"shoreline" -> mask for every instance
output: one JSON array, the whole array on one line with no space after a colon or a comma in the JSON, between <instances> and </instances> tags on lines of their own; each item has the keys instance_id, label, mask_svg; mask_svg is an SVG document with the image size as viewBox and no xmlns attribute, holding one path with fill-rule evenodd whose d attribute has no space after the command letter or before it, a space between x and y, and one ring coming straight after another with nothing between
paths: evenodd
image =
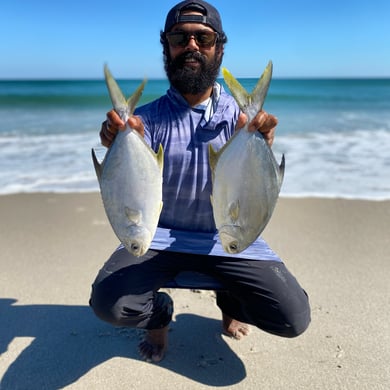
<instances>
[{"instance_id":1,"label":"shoreline","mask_svg":"<svg viewBox=\"0 0 390 390\"><path fill-rule=\"evenodd\" d=\"M282 339L253 328L250 336L239 342L221 335L220 315L212 292L192 292L188 290L169 290L175 304L175 314L169 334L170 345L166 358L159 365L142 362L137 355L138 331L111 327L95 317L88 305L91 284L100 268L119 243L106 218L99 192L85 193L29 193L0 195L0 245L2 252L0 259L0 389L55 388L78 389L122 389L125 382L129 389L155 389L157 376L160 389L180 388L199 389L227 386L233 389L259 388L264 389L387 389L390 385L390 349L390 315L387 310L390 293L388 278L390 273L389 252L390 200L382 201L318 198L280 198L272 218L262 235L273 249L278 253L309 295L312 309L312 323L303 335L295 339Z\"/></svg>"}]
</instances>

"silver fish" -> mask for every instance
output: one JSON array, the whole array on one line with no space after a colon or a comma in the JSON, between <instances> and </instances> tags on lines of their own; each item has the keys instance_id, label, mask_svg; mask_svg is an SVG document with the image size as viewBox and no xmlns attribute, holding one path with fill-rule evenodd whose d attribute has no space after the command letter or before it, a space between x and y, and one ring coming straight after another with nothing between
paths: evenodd
<instances>
[{"instance_id":1,"label":"silver fish","mask_svg":"<svg viewBox=\"0 0 390 390\"><path fill-rule=\"evenodd\" d=\"M244 250L257 239L271 218L281 187L284 174L285 160L283 155L280 166L278 165L271 149L259 131L249 132L247 126L240 130L217 152L209 145L209 159L213 184L211 200L213 207L214 218L224 250L228 253L238 253ZM263 74L250 95L230 73L227 69L223 69L223 75L226 83L241 109L248 116L248 124L262 108L272 76L272 64L270 61Z\"/></svg>"},{"instance_id":2,"label":"silver fish","mask_svg":"<svg viewBox=\"0 0 390 390\"><path fill-rule=\"evenodd\" d=\"M107 87L115 110L126 124L126 129L118 133L106 154L102 163L100 165L92 149L92 157L100 188L102 199L107 216L116 235L129 252L138 257L146 253L154 236L162 207L162 185L163 151L161 144L157 154L149 147L140 134L127 124L127 120L133 112L145 86L145 80L127 101L106 65L104 70Z\"/></svg>"}]
</instances>

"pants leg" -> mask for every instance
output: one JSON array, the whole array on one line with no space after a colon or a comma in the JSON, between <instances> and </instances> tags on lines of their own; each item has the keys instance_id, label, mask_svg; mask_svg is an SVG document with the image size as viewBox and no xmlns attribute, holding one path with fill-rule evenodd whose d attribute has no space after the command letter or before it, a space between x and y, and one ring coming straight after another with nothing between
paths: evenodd
<instances>
[{"instance_id":1,"label":"pants leg","mask_svg":"<svg viewBox=\"0 0 390 390\"><path fill-rule=\"evenodd\" d=\"M217 292L217 304L224 313L240 321L254 325L267 332L286 337L294 337L300 334L308 327L310 320L310 310L308 296L282 262L254 260L214 256L206 256L167 252L150 251L140 259L131 255L123 248L115 252L100 271L93 285L90 304L98 317L115 325L148 329L156 329L164 327L171 321L173 310L173 302L167 294L157 292L167 281L173 279L180 270L194 270L216 277L224 286L226 290Z\"/></svg>"},{"instance_id":2,"label":"pants leg","mask_svg":"<svg viewBox=\"0 0 390 390\"><path fill-rule=\"evenodd\" d=\"M171 321L173 310L173 302L167 294L157 291L163 284L175 276L176 272L170 265L170 257L162 252L148 251L146 255L141 258L133 257L126 249L122 248L116 251L104 265L92 286L90 304L97 316L103 320L117 326L135 327L146 329L156 329L164 327Z\"/></svg>"},{"instance_id":3,"label":"pants leg","mask_svg":"<svg viewBox=\"0 0 390 390\"><path fill-rule=\"evenodd\" d=\"M222 281L227 287L226 291L217 292L217 304L224 313L237 320L254 325L267 332L284 337L295 337L305 331L310 322L310 308L307 294L300 286L294 276L290 273L282 262L249 260L242 261L235 259L235 261L223 261L218 264L217 268L222 276Z\"/></svg>"}]
</instances>

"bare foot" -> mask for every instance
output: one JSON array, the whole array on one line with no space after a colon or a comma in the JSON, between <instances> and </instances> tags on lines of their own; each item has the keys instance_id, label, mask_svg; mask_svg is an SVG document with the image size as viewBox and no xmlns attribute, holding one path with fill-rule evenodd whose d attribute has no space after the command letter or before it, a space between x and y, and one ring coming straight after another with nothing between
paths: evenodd
<instances>
[{"instance_id":1,"label":"bare foot","mask_svg":"<svg viewBox=\"0 0 390 390\"><path fill-rule=\"evenodd\" d=\"M222 313L223 316L222 321L223 330L224 334L237 340L241 339L245 336L249 335L250 331L250 328L248 324L239 321L232 318L226 314Z\"/></svg>"},{"instance_id":2,"label":"bare foot","mask_svg":"<svg viewBox=\"0 0 390 390\"><path fill-rule=\"evenodd\" d=\"M166 350L168 346L168 334L169 326L160 329L150 330L146 331L145 339L139 344L138 349L140 354L143 359L149 362L160 362L164 358Z\"/></svg>"}]
</instances>

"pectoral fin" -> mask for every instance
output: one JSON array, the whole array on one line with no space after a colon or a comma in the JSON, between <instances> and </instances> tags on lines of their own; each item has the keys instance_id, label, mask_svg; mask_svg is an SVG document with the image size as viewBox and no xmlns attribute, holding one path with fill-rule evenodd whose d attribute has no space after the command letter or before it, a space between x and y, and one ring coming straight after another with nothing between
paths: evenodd
<instances>
[{"instance_id":1,"label":"pectoral fin","mask_svg":"<svg viewBox=\"0 0 390 390\"><path fill-rule=\"evenodd\" d=\"M236 222L238 220L240 211L239 201L238 200L234 202L232 202L229 206L229 215L232 221L232 222Z\"/></svg>"},{"instance_id":2,"label":"pectoral fin","mask_svg":"<svg viewBox=\"0 0 390 390\"><path fill-rule=\"evenodd\" d=\"M128 207L125 207L125 212L130 222L136 225L140 224L142 220L142 212L139 210L135 210Z\"/></svg>"}]
</instances>

